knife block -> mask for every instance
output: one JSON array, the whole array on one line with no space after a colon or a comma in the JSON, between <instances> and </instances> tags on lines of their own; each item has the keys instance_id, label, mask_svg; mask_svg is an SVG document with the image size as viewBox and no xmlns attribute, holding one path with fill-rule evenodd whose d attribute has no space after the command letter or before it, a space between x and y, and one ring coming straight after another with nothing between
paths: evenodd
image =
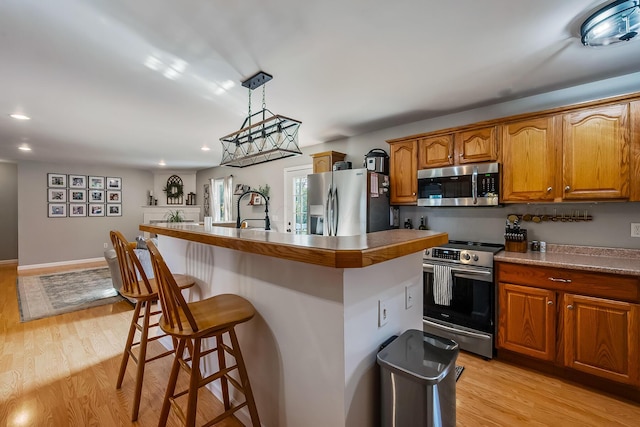
<instances>
[{"instance_id":1,"label":"knife block","mask_svg":"<svg viewBox=\"0 0 640 427\"><path fill-rule=\"evenodd\" d=\"M505 236L505 251L511 252L515 252L526 253L528 249L527 229L519 229L510 232L506 229Z\"/></svg>"},{"instance_id":2,"label":"knife block","mask_svg":"<svg viewBox=\"0 0 640 427\"><path fill-rule=\"evenodd\" d=\"M505 244L505 251L510 252L515 252L526 253L528 248L528 242L527 240L521 241L507 241L506 239Z\"/></svg>"}]
</instances>

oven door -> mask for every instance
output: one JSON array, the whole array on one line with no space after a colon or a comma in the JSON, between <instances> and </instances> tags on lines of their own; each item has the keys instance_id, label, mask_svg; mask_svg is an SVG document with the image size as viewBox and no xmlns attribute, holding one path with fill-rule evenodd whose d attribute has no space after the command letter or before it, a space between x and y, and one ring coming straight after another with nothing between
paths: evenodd
<instances>
[{"instance_id":1,"label":"oven door","mask_svg":"<svg viewBox=\"0 0 640 427\"><path fill-rule=\"evenodd\" d=\"M423 263L423 270L424 302L423 311L424 317L442 321L450 324L462 326L474 330L494 334L495 287L493 281L493 273L491 268L486 268L448 263L441 263L429 261ZM446 265L451 268L452 282L450 305L440 305L435 302L434 293L434 264Z\"/></svg>"}]
</instances>

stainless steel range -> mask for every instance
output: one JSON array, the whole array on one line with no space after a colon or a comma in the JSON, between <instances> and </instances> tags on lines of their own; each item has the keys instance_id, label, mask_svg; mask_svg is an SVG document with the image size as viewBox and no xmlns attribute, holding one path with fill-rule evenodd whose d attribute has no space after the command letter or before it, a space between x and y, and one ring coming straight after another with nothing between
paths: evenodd
<instances>
[{"instance_id":1,"label":"stainless steel range","mask_svg":"<svg viewBox=\"0 0 640 427\"><path fill-rule=\"evenodd\" d=\"M461 349L478 354L486 358L492 358L494 349L496 296L493 272L493 256L505 247L500 244L496 244L460 241L451 241L447 244L425 250L423 261L424 293L423 319L424 331L457 341Z\"/></svg>"}]
</instances>

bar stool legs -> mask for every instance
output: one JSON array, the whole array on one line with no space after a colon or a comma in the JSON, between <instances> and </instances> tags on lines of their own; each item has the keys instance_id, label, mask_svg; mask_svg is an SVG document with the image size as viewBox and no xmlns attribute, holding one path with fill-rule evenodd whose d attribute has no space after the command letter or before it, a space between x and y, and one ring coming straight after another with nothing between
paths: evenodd
<instances>
[{"instance_id":1,"label":"bar stool legs","mask_svg":"<svg viewBox=\"0 0 640 427\"><path fill-rule=\"evenodd\" d=\"M189 366L183 355L189 339L181 338L178 343L160 416L158 427L166 426L170 410L173 409L180 420L188 427L195 426L198 393L198 389L216 380L220 379L224 407L225 411L217 417L205 424L209 426L214 425L233 414L242 407L247 406L250 414L252 425L256 427L260 426L259 418L244 361L241 354L238 340L234 329L231 328L216 335L216 348L202 352L202 339L198 338L193 339L191 351L191 365ZM218 356L219 370L203 379L200 367L201 357L217 350ZM189 374L189 385L187 390L176 393L176 386L180 368L185 369ZM231 406L229 391L229 382L235 388L244 394L245 398L244 402L234 407ZM187 395L186 415L182 410L175 399ZM235 365L228 367L226 366L225 352L235 357ZM223 333L228 333L231 341L231 346L224 344L222 340ZM239 381L228 375L233 369L238 371Z\"/></svg>"},{"instance_id":2,"label":"bar stool legs","mask_svg":"<svg viewBox=\"0 0 640 427\"><path fill-rule=\"evenodd\" d=\"M132 407L132 421L138 420L139 411L145 367L146 363L171 354L173 351L165 351L151 359L147 359L147 353L148 343L160 337L149 339L149 327L157 326L158 323L151 325L151 317L160 313L152 311L152 300L139 300L135 306L130 328L122 358L120 369L116 386L117 390L121 388L129 359L133 359L136 364L136 375L133 406ZM136 330L140 331L140 342L134 342ZM133 352L134 346L139 346L139 350L137 356ZM142 324L138 323L142 318Z\"/></svg>"}]
</instances>

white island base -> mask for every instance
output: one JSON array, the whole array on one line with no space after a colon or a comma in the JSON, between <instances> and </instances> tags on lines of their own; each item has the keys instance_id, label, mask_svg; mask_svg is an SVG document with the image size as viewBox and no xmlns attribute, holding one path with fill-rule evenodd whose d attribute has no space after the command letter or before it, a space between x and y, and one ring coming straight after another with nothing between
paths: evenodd
<instances>
[{"instance_id":1,"label":"white island base","mask_svg":"<svg viewBox=\"0 0 640 427\"><path fill-rule=\"evenodd\" d=\"M375 426L379 417L379 373L375 358L379 347L390 336L399 334L410 328L422 329L422 253L418 252L362 268L333 268L250 253L159 235L159 248L172 272L191 274L199 280L187 298L194 301L226 292L243 296L255 306L257 314L252 320L236 327L262 425L270 427L301 427ZM386 303L387 323L379 327L379 299ZM216 355L211 355L204 362L206 371L217 370ZM243 408L236 416L246 425L250 425L248 414ZM405 294L408 286L412 296L411 308L407 308ZM220 398L219 386L214 383L212 391Z\"/></svg>"}]
</instances>

